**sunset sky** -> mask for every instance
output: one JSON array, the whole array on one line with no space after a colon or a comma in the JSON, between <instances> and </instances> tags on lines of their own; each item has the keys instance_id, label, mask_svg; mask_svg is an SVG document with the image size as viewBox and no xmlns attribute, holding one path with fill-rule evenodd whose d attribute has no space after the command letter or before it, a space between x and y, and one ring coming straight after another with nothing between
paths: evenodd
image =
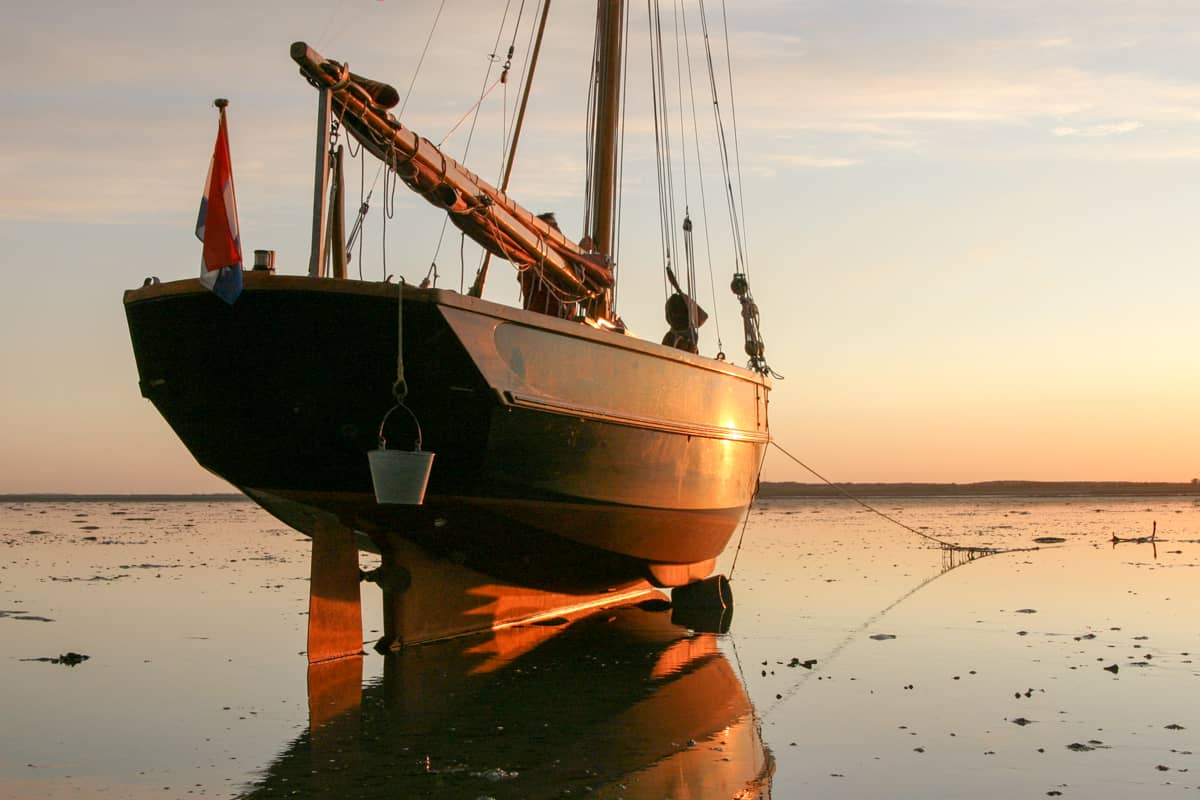
<instances>
[{"instance_id":1,"label":"sunset sky","mask_svg":"<svg viewBox=\"0 0 1200 800\"><path fill-rule=\"evenodd\" d=\"M1200 366L1200 4L1170 0L922 0L872 3L738 0L727 7L751 283L761 311L769 363L782 375L771 396L772 433L781 444L834 481L1187 480L1200 476ZM375 0L18 4L8 1L1 36L5 124L0 130L0 244L7 281L0 302L0 492L210 492L230 489L197 465L139 390L120 295L152 274L168 281L198 275L200 253L192 228L217 126L213 97L229 97L230 138L244 250L275 248L282 273L306 271L316 93L298 75L287 49L297 39L407 92L439 4ZM510 194L535 212L554 210L568 236L581 234L582 139L592 3L557 0ZM478 99L505 3L449 0L403 116L405 124L438 143ZM644 98L646 55L633 51L619 310L636 334L657 341L664 331L652 143L639 139L652 125ZM417 283L436 257L443 287L459 286L459 237L452 227L437 248L443 217L418 198L399 194L388 226L387 271ZM703 352L716 353L716 321L727 353L739 354L741 337L718 186L699 196L694 171L687 203L698 221L705 203L718 297L708 292L707 256L701 254L702 305L718 314L704 329ZM470 119L446 140L446 150L489 180L497 181L503 86L485 100L470 152L463 158ZM383 277L379 187L365 233L364 277ZM487 296L505 302L516 296L513 273L495 264ZM815 480L773 451L764 479ZM645 4L632 3L631 47L642 48ZM699 75L701 138L711 139L711 113ZM701 64L696 13L688 0L692 63ZM714 38L722 31L719 0L706 0ZM719 75L726 80L723 43L715 40ZM359 161L349 171L356 205ZM467 251L467 282L478 261Z\"/></svg>"}]
</instances>

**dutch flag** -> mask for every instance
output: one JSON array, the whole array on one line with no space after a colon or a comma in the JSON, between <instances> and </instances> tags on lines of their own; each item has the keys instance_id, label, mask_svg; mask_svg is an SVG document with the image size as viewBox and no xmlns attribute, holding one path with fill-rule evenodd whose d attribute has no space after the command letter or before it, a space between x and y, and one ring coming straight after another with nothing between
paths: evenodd
<instances>
[{"instance_id":1,"label":"dutch flag","mask_svg":"<svg viewBox=\"0 0 1200 800\"><path fill-rule=\"evenodd\" d=\"M239 234L234 186L226 126L225 107L228 101L218 100L215 104L220 109L219 125L215 147L199 210L195 234L203 243L200 282L227 303L234 304L242 289L242 254Z\"/></svg>"}]
</instances>

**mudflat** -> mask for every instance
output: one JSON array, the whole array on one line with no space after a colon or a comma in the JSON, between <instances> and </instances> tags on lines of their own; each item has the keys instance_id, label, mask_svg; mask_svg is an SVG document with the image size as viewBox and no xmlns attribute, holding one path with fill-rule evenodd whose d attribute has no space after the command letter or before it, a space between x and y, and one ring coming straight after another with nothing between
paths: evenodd
<instances>
[{"instance_id":1,"label":"mudflat","mask_svg":"<svg viewBox=\"0 0 1200 800\"><path fill-rule=\"evenodd\" d=\"M0 642L0 697L8 723L0 731L0 797L318 797L351 790L357 796L504 797L846 797L1193 797L1200 788L1200 708L1192 700L1200 683L1200 629L1193 621L1200 594L1200 502L1190 497L999 497L888 498L871 504L915 531L956 544L1011 551L970 560L845 499L766 498L754 505L740 548L733 542L718 567L732 577L735 607L729 634L698 634L670 625L669 612L650 607L606 613L569 626L542 626L383 656L369 652L332 695L310 678L304 656L309 542L247 502L222 500L48 499L6 502L0 509ZM364 586L364 641L379 636L378 596Z\"/></svg>"}]
</instances>

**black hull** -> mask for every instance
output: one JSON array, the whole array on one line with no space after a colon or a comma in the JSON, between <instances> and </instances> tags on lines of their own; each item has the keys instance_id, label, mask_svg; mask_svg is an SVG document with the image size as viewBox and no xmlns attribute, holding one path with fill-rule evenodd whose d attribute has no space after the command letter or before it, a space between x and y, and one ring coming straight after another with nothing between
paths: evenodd
<instances>
[{"instance_id":1,"label":"black hull","mask_svg":"<svg viewBox=\"0 0 1200 800\"><path fill-rule=\"evenodd\" d=\"M438 290L404 289L404 356L409 406L420 421L426 450L436 453L424 506L388 506L375 503L366 454L377 446L378 425L393 404L398 286L246 273L245 291L230 307L191 280L155 285L126 293L125 304L143 395L150 399L198 461L289 524L308 533L324 514L366 535L399 532L430 550L496 572L583 585L651 574L660 584L683 582L722 551L752 497L766 441L766 383L752 372L607 332ZM414 437L410 422L395 414L386 433L393 446L409 447Z\"/></svg>"}]
</instances>

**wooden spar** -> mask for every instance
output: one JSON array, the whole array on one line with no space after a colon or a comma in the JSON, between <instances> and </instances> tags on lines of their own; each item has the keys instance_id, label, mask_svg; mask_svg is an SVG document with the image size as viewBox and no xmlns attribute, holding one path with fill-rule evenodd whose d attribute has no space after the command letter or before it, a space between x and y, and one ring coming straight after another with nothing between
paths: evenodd
<instances>
[{"instance_id":1,"label":"wooden spar","mask_svg":"<svg viewBox=\"0 0 1200 800\"><path fill-rule=\"evenodd\" d=\"M329 136L331 116L330 91L322 87L319 91L314 187L313 222L309 268L309 277L325 277L326 252L327 196L329 177Z\"/></svg>"},{"instance_id":2,"label":"wooden spar","mask_svg":"<svg viewBox=\"0 0 1200 800\"><path fill-rule=\"evenodd\" d=\"M339 145L331 155L332 188L329 204L328 248L332 277L343 280L347 277L347 244L344 227L345 213L344 195L343 146Z\"/></svg>"},{"instance_id":3,"label":"wooden spar","mask_svg":"<svg viewBox=\"0 0 1200 800\"><path fill-rule=\"evenodd\" d=\"M595 55L596 105L593 121L594 140L591 144L592 171L588 204L591 229L588 233L598 254L608 265L614 262L621 92L624 41L625 0L597 0L597 51ZM594 297L587 305L587 314L597 318L614 318L611 293L607 291Z\"/></svg>"},{"instance_id":4,"label":"wooden spar","mask_svg":"<svg viewBox=\"0 0 1200 800\"><path fill-rule=\"evenodd\" d=\"M501 184L501 191L507 191L525 115L540 51L550 7L551 0L544 0L543 10L530 59L528 71L514 128L513 138Z\"/></svg>"},{"instance_id":5,"label":"wooden spar","mask_svg":"<svg viewBox=\"0 0 1200 800\"><path fill-rule=\"evenodd\" d=\"M567 300L594 298L612 285L612 275L600 257L587 253L559 232L397 121L380 103L380 86L394 94L390 87L358 78L337 62L328 60L302 42L293 43L290 54L300 66L302 74L320 88L328 88L335 113L368 150L392 167L405 183L431 203L447 211L454 224L495 255L506 258L520 269L533 268Z\"/></svg>"},{"instance_id":6,"label":"wooden spar","mask_svg":"<svg viewBox=\"0 0 1200 800\"><path fill-rule=\"evenodd\" d=\"M590 233L599 253L608 258L613 257L615 221L615 208L621 88L624 16L624 0L598 0L597 17L601 40L598 69L596 143L595 143L591 206L594 213L593 229Z\"/></svg>"},{"instance_id":7,"label":"wooden spar","mask_svg":"<svg viewBox=\"0 0 1200 800\"><path fill-rule=\"evenodd\" d=\"M529 62L528 71L521 96L521 100L505 168L500 187L501 192L507 192L529 98L543 38L551 0L544 0L541 16ZM488 251L470 290L470 296L481 297L492 254Z\"/></svg>"}]
</instances>

